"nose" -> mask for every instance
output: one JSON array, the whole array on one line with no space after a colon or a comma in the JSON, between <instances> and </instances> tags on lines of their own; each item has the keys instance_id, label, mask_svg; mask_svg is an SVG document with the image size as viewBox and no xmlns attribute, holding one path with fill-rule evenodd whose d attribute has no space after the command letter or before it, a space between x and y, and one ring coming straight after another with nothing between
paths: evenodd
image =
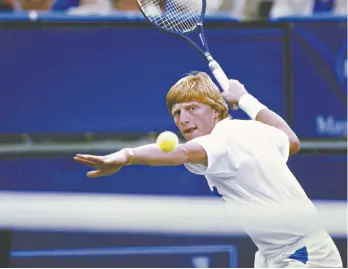
<instances>
[{"instance_id":1,"label":"nose","mask_svg":"<svg viewBox=\"0 0 348 269\"><path fill-rule=\"evenodd\" d=\"M180 124L183 126L187 125L190 121L190 114L186 111L181 111L180 116Z\"/></svg>"}]
</instances>

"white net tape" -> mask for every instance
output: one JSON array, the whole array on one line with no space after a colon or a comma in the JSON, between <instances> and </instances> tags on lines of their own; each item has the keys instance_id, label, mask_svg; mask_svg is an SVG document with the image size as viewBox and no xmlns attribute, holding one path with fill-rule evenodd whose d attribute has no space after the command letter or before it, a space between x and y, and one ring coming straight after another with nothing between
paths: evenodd
<instances>
[{"instance_id":1,"label":"white net tape","mask_svg":"<svg viewBox=\"0 0 348 269\"><path fill-rule=\"evenodd\" d=\"M153 23L165 29L183 33L191 31L196 28L197 25L200 21L202 10L202 0L138 0L140 7L152 23Z\"/></svg>"},{"instance_id":2,"label":"white net tape","mask_svg":"<svg viewBox=\"0 0 348 269\"><path fill-rule=\"evenodd\" d=\"M347 237L347 205L345 201L339 202L316 202L317 211L315 215L311 213L301 210L301 205L296 206L292 204L285 210L264 210L246 206L237 205L233 203L224 203L214 198L198 198L116 195L44 193L0 192L0 227L30 230L70 230L101 232L138 232L225 235L234 235L244 233L243 224L247 223L249 229L257 231L279 225L282 229L286 225L313 229L324 227L332 236Z\"/></svg>"}]
</instances>

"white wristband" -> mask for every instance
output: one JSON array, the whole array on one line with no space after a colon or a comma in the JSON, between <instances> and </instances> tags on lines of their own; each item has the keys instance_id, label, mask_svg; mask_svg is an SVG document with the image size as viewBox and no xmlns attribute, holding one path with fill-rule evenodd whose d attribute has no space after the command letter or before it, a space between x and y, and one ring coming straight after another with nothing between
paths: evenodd
<instances>
[{"instance_id":1,"label":"white wristband","mask_svg":"<svg viewBox=\"0 0 348 269\"><path fill-rule=\"evenodd\" d=\"M240 98L239 103L239 107L253 120L255 120L257 115L261 110L266 109L267 109L267 107L258 101L256 98L249 94L245 94Z\"/></svg>"}]
</instances>

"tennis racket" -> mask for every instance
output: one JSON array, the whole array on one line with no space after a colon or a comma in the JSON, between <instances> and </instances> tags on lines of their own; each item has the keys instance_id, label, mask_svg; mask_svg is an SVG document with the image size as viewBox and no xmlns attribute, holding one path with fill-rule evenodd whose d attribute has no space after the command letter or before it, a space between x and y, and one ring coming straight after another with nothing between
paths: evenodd
<instances>
[{"instance_id":1,"label":"tennis racket","mask_svg":"<svg viewBox=\"0 0 348 269\"><path fill-rule=\"evenodd\" d=\"M137 0L138 5L145 18L156 27L168 33L176 35L183 38L191 44L207 61L210 69L223 91L229 91L230 83L228 78L217 61L214 60L210 52L204 32L204 28L203 24L206 10L206 0ZM238 105L231 108L234 110L238 109Z\"/></svg>"}]
</instances>

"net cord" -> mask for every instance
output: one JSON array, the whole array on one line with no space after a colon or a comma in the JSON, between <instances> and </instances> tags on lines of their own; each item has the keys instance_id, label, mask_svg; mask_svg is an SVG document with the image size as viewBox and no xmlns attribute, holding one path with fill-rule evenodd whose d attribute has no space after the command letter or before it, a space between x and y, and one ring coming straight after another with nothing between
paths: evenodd
<instances>
[{"instance_id":1,"label":"net cord","mask_svg":"<svg viewBox=\"0 0 348 269\"><path fill-rule=\"evenodd\" d=\"M314 216L305 211L301 211L301 206L288 205L286 215L283 208L278 210L262 210L258 208L231 203L224 203L215 198L204 198L153 196L83 194L9 192L0 192L0 227L5 228L31 230L71 230L101 232L138 232L221 235L233 235L244 233L243 223L248 223L248 228L256 231L261 230L265 227L283 227L290 224L302 225L306 227L324 227L332 236L347 237L347 206L346 201L327 202L319 201L314 202L319 212Z\"/></svg>"}]
</instances>

